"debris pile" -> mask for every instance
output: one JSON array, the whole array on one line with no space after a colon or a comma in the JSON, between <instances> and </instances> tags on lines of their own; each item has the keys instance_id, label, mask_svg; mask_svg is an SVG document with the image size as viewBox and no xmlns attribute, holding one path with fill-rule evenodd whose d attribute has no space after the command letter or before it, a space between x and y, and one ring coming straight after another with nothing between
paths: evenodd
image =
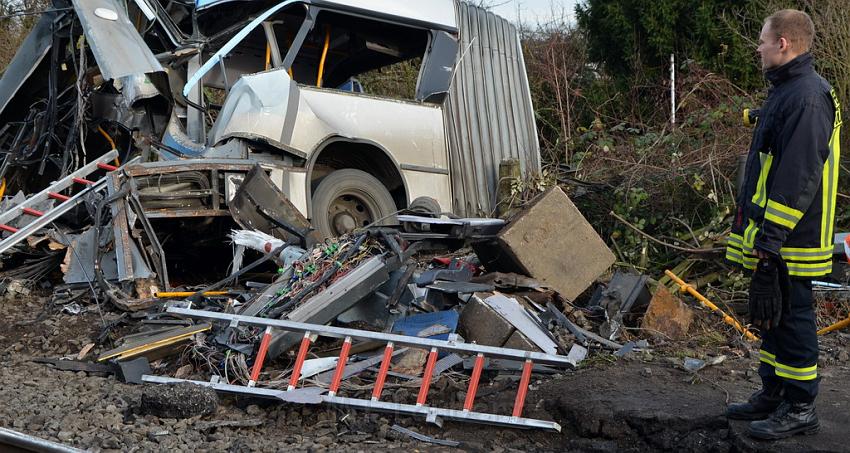
<instances>
[{"instance_id":1,"label":"debris pile","mask_svg":"<svg viewBox=\"0 0 850 453\"><path fill-rule=\"evenodd\" d=\"M557 422L522 417L532 374L560 373L578 366L589 354L621 351L619 326L636 324L635 310L648 305L645 277L617 273L608 285L598 286L583 307L552 288L558 285L580 296L609 268L611 255L576 209L556 222L549 209L539 209L552 199L570 203L560 188L552 189L508 220L451 218L400 215L395 225L368 226L342 236L320 240L258 165L250 171L235 195L235 200L273 200L271 204L234 203L230 218L238 228L204 239L230 245L225 267L210 265L204 282L176 285L161 237L139 203L139 184L132 164L108 170L102 181L115 190L79 203L94 210L93 223L76 233L57 223L47 230L32 228L24 238L44 235L45 240L16 243L5 256L11 260L24 251L49 243L66 254L46 272L64 276L53 288L54 298L76 312L99 309L107 321L98 342L73 360L44 360L59 369L112 374L127 383L196 384L219 391L301 404L325 404L419 416L439 425L444 419L559 430ZM498 376L517 376L515 402L510 415L475 411L478 388ZM559 276L545 268L546 283L529 270L546 262L570 266L585 260L580 281L564 270ZM581 242L558 240L546 247L534 238L567 238L577 230L585 236ZM463 390L456 399L446 395L444 377ZM82 361L94 349L96 363ZM175 410L153 402L163 414ZM12 233L0 245L18 240ZM135 276L123 284L121 275ZM596 269L590 279L587 269Z\"/></svg>"},{"instance_id":2,"label":"debris pile","mask_svg":"<svg viewBox=\"0 0 850 453\"><path fill-rule=\"evenodd\" d=\"M455 122L438 114L454 79L476 87L483 71L452 76L458 54L478 43L447 10L469 15L473 6L435 1L414 10L373 11L338 1L253 3L235 15L221 8L219 0L182 3L136 0L124 6L112 0L54 0L55 9L44 14L0 81L0 255L0 291L9 299L50 292L50 304L72 315L98 311L101 333L73 357L39 359L57 369L115 376L123 382L164 384L169 391L144 393L145 412L161 417L184 418L215 412L218 392L304 405L325 405L419 417L438 425L447 420L559 431L556 421L526 417L525 402L534 376L568 372L592 356L622 357L651 347L635 330L665 339L687 338L695 311L647 276L610 271L616 257L562 190L551 188L503 220L443 213L447 205L469 211L475 197L489 200L497 181L477 186L481 175L463 168L464 155L449 156L446 140L464 142L461 131L440 128L475 123L468 116ZM423 57L419 83L410 104L365 95L356 75ZM753 334L672 274L669 278L750 338ZM511 392L513 404L506 410L476 401L490 394ZM393 431L443 445L454 444L393 426ZM489 14L477 27L506 29ZM687 369L696 371L714 363L690 361ZM524 123L519 108L510 124ZM466 185L470 194L451 191Z\"/></svg>"}]
</instances>

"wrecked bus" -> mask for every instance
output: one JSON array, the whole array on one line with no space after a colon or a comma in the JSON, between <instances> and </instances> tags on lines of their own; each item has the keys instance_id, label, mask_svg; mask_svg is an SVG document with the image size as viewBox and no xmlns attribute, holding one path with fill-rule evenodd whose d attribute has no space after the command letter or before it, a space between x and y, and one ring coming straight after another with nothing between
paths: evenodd
<instances>
[{"instance_id":1,"label":"wrecked bus","mask_svg":"<svg viewBox=\"0 0 850 453\"><path fill-rule=\"evenodd\" d=\"M539 171L540 157L530 93L518 33L509 22L477 7L452 0L409 1L393 0L289 0L281 2L198 0L193 3L141 0L124 3L116 0L55 0L53 8L41 17L0 80L0 149L4 157L0 173L9 190L31 193L111 149L118 150L120 163L139 158L124 169L133 179L147 218L229 217L227 206L250 167L260 162L272 180L323 236L336 236L371 223L390 221L399 210L415 208L436 213L448 211L467 216L488 216L494 209L499 162L508 158L518 159L524 172ZM374 80L396 76L400 88L387 95Z\"/></svg>"}]
</instances>

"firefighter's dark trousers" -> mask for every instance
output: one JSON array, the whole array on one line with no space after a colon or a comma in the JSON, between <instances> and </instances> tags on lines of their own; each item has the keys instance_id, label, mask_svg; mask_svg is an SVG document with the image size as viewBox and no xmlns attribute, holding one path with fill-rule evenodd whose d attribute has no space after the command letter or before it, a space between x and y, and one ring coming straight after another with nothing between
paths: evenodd
<instances>
[{"instance_id":1,"label":"firefighter's dark trousers","mask_svg":"<svg viewBox=\"0 0 850 453\"><path fill-rule=\"evenodd\" d=\"M817 366L819 349L816 328L816 319L811 281L792 278L789 294L789 299L786 303L779 326L764 333L760 354L760 365L759 372L766 390L770 392L783 390L785 399L794 402L809 403L814 401L818 392L819 378L817 372Z\"/></svg>"}]
</instances>

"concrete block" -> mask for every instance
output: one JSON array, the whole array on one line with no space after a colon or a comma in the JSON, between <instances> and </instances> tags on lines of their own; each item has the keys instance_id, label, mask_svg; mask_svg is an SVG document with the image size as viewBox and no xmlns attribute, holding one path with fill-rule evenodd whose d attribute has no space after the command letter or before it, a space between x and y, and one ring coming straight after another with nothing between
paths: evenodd
<instances>
[{"instance_id":1,"label":"concrete block","mask_svg":"<svg viewBox=\"0 0 850 453\"><path fill-rule=\"evenodd\" d=\"M573 300L585 290L615 262L615 256L563 191L556 186L540 196L515 216L498 235L496 250L485 250L489 246L476 247L476 253L480 253L488 271L517 272L531 276L559 293L568 300Z\"/></svg>"},{"instance_id":2,"label":"concrete block","mask_svg":"<svg viewBox=\"0 0 850 453\"><path fill-rule=\"evenodd\" d=\"M687 334L694 317L694 312L679 299L668 291L663 285L658 285L656 292L651 301L642 322L642 328L649 330L652 333L658 332L672 339L681 339L685 338Z\"/></svg>"},{"instance_id":3,"label":"concrete block","mask_svg":"<svg viewBox=\"0 0 850 453\"><path fill-rule=\"evenodd\" d=\"M482 345L499 347L503 345L514 331L514 327L479 297L472 297L460 314L458 325L458 333L469 343L473 342Z\"/></svg>"}]
</instances>

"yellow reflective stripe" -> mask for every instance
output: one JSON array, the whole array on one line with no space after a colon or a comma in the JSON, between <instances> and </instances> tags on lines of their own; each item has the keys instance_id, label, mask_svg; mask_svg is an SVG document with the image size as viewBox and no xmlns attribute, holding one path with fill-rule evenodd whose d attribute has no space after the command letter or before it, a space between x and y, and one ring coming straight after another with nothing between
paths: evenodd
<instances>
[{"instance_id":1,"label":"yellow reflective stripe","mask_svg":"<svg viewBox=\"0 0 850 453\"><path fill-rule=\"evenodd\" d=\"M736 238L732 236L731 236L727 238L727 245L732 246L736 246L740 248L741 248L743 244L743 240L740 236Z\"/></svg>"},{"instance_id":2,"label":"yellow reflective stripe","mask_svg":"<svg viewBox=\"0 0 850 453\"><path fill-rule=\"evenodd\" d=\"M834 237L834 220L837 191L838 176L840 155L840 130L842 125L841 104L834 89L829 92L834 105L834 122L833 131L829 143L829 149L830 153L824 167L822 195L823 199L821 225L821 246L825 247L833 245Z\"/></svg>"},{"instance_id":3,"label":"yellow reflective stripe","mask_svg":"<svg viewBox=\"0 0 850 453\"><path fill-rule=\"evenodd\" d=\"M781 248L780 251L781 256L786 260L799 261L826 261L832 259L833 251L833 247L831 246L825 248Z\"/></svg>"},{"instance_id":4,"label":"yellow reflective stripe","mask_svg":"<svg viewBox=\"0 0 850 453\"><path fill-rule=\"evenodd\" d=\"M795 380L812 380L817 378L817 365L809 367L799 368L788 366L776 361L774 364L776 375L782 377Z\"/></svg>"},{"instance_id":5,"label":"yellow reflective stripe","mask_svg":"<svg viewBox=\"0 0 850 453\"><path fill-rule=\"evenodd\" d=\"M775 210L781 213L786 215L790 218L795 219L798 221L803 218L803 212L787 206L773 200L768 200L767 208L770 210Z\"/></svg>"},{"instance_id":6,"label":"yellow reflective stripe","mask_svg":"<svg viewBox=\"0 0 850 453\"><path fill-rule=\"evenodd\" d=\"M830 273L832 269L832 260L824 263L801 263L787 262L788 270L791 276L809 277L826 275Z\"/></svg>"},{"instance_id":7,"label":"yellow reflective stripe","mask_svg":"<svg viewBox=\"0 0 850 453\"><path fill-rule=\"evenodd\" d=\"M725 258L730 261L740 264L744 264L744 260L743 253L739 250L731 248L727 248Z\"/></svg>"},{"instance_id":8,"label":"yellow reflective stripe","mask_svg":"<svg viewBox=\"0 0 850 453\"><path fill-rule=\"evenodd\" d=\"M760 152L759 155L761 166L760 174L757 182L756 191L752 198L753 203L760 207L764 207L767 199L766 192L766 187L767 179L772 163L773 158L772 154L764 153Z\"/></svg>"},{"instance_id":9,"label":"yellow reflective stripe","mask_svg":"<svg viewBox=\"0 0 850 453\"><path fill-rule=\"evenodd\" d=\"M824 247L782 247L781 249L783 252L786 251L790 253L795 253L818 252L832 252L834 247L833 245L829 245Z\"/></svg>"},{"instance_id":10,"label":"yellow reflective stripe","mask_svg":"<svg viewBox=\"0 0 850 453\"><path fill-rule=\"evenodd\" d=\"M787 219L773 212L767 212L766 210L764 218L769 221L775 224L786 227L793 230L796 225L793 221Z\"/></svg>"},{"instance_id":11,"label":"yellow reflective stripe","mask_svg":"<svg viewBox=\"0 0 850 453\"><path fill-rule=\"evenodd\" d=\"M744 247L752 249L754 244L755 236L758 230L755 223L754 219L749 219L749 224L744 233Z\"/></svg>"},{"instance_id":12,"label":"yellow reflective stripe","mask_svg":"<svg viewBox=\"0 0 850 453\"><path fill-rule=\"evenodd\" d=\"M840 143L839 139L840 131L840 125L833 130L829 145L829 155L824 165L822 185L822 201L823 205L821 221L821 245L825 246L833 242L834 217L836 202L839 165L837 163L837 159L840 154Z\"/></svg>"},{"instance_id":13,"label":"yellow reflective stripe","mask_svg":"<svg viewBox=\"0 0 850 453\"><path fill-rule=\"evenodd\" d=\"M775 371L776 376L794 380L803 381L813 380L817 378L817 373L812 374L800 375L781 370L777 367Z\"/></svg>"},{"instance_id":14,"label":"yellow reflective stripe","mask_svg":"<svg viewBox=\"0 0 850 453\"><path fill-rule=\"evenodd\" d=\"M759 360L762 362L775 367L775 355L767 352L763 350L759 350Z\"/></svg>"},{"instance_id":15,"label":"yellow reflective stripe","mask_svg":"<svg viewBox=\"0 0 850 453\"><path fill-rule=\"evenodd\" d=\"M773 200L768 200L764 218L776 224L784 226L792 230L803 216L802 212L784 205Z\"/></svg>"}]
</instances>

